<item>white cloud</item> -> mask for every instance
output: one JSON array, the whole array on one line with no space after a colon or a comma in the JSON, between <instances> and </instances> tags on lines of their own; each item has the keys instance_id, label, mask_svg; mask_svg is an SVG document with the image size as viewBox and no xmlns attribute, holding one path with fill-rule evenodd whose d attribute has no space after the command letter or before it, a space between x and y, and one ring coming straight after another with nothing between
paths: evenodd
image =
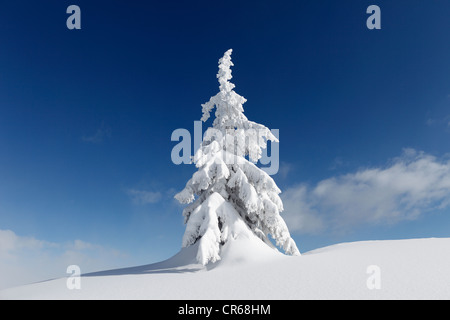
<instances>
[{"instance_id":1,"label":"white cloud","mask_svg":"<svg viewBox=\"0 0 450 320\"><path fill-rule=\"evenodd\" d=\"M67 276L66 271L68 266L74 264L80 266L82 273L124 266L124 259L125 255L117 250L109 249L99 245L93 244L80 240L76 240L64 243L57 243L40 240L33 237L29 237L19 236L11 230L0 230L0 289L49 279L57 277L63 277Z\"/></svg>"},{"instance_id":2,"label":"white cloud","mask_svg":"<svg viewBox=\"0 0 450 320\"><path fill-rule=\"evenodd\" d=\"M405 149L401 157L395 159L387 166L383 168L376 168L362 169L354 173L334 177L321 181L313 188L303 185L292 187L281 195L286 209L284 216L291 230L304 233L317 233L325 230L344 231L356 226L366 224L391 224L407 220L413 220L428 212L449 207L450 203L450 160L440 160L433 156L410 149Z\"/></svg>"},{"instance_id":3,"label":"white cloud","mask_svg":"<svg viewBox=\"0 0 450 320\"><path fill-rule=\"evenodd\" d=\"M132 189L128 189L126 192L131 198L133 204L138 205L143 205L147 204L156 203L160 201L162 197L162 196L161 192L155 192L143 190Z\"/></svg>"},{"instance_id":4,"label":"white cloud","mask_svg":"<svg viewBox=\"0 0 450 320\"><path fill-rule=\"evenodd\" d=\"M280 167L278 171L279 176L284 179L285 178L294 170L294 166L290 163L288 163L283 161L280 163Z\"/></svg>"},{"instance_id":5,"label":"white cloud","mask_svg":"<svg viewBox=\"0 0 450 320\"><path fill-rule=\"evenodd\" d=\"M299 185L299 186L288 189L282 193L282 196L284 208L283 216L287 223L291 231L296 231L302 233L316 234L324 230L325 226L324 222L319 214L308 199L309 195L309 189L304 185Z\"/></svg>"},{"instance_id":6,"label":"white cloud","mask_svg":"<svg viewBox=\"0 0 450 320\"><path fill-rule=\"evenodd\" d=\"M15 233L10 230L0 230L0 257L7 255L16 250L23 249L39 249L47 244L43 241L37 240L31 237L18 237Z\"/></svg>"},{"instance_id":7,"label":"white cloud","mask_svg":"<svg viewBox=\"0 0 450 320\"><path fill-rule=\"evenodd\" d=\"M429 127L439 127L444 128L444 130L448 132L448 128L450 127L450 115L446 115L444 116L432 118L427 118L425 122L425 124Z\"/></svg>"}]
</instances>

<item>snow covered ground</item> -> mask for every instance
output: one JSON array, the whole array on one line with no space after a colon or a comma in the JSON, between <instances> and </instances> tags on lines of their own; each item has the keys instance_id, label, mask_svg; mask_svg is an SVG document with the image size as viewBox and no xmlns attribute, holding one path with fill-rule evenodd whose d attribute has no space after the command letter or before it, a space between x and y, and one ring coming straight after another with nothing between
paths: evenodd
<instances>
[{"instance_id":1,"label":"snow covered ground","mask_svg":"<svg viewBox=\"0 0 450 320\"><path fill-rule=\"evenodd\" d=\"M382 241L368 241L339 244L311 251L299 256L285 256L258 242L253 238L241 237L227 242L222 251L222 260L204 267L195 262L196 246L185 248L172 258L159 263L136 267L106 271L82 275L80 279L81 289L68 290L67 285L67 278L56 279L0 291L0 299L450 299L450 238L438 238Z\"/></svg>"}]
</instances>

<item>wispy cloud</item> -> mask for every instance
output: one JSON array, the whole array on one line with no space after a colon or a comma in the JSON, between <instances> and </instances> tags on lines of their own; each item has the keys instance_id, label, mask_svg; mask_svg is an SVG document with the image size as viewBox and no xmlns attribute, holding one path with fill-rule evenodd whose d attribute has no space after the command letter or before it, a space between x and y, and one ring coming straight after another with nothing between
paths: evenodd
<instances>
[{"instance_id":1,"label":"wispy cloud","mask_svg":"<svg viewBox=\"0 0 450 320\"><path fill-rule=\"evenodd\" d=\"M10 230L0 230L0 289L49 279L57 277L63 277L67 276L66 271L68 266L73 264L78 265L83 273L122 266L126 255L117 250L106 248L100 245L90 243L80 240L76 240L63 243L50 242L26 236L20 236Z\"/></svg>"},{"instance_id":2,"label":"wispy cloud","mask_svg":"<svg viewBox=\"0 0 450 320\"><path fill-rule=\"evenodd\" d=\"M144 190L133 189L129 189L125 191L130 197L133 204L138 205L143 205L155 203L159 202L162 198L162 193L158 191L156 192Z\"/></svg>"},{"instance_id":3,"label":"wispy cloud","mask_svg":"<svg viewBox=\"0 0 450 320\"><path fill-rule=\"evenodd\" d=\"M450 115L448 115L438 118L427 118L425 124L430 127L442 127L446 128L450 126Z\"/></svg>"},{"instance_id":4,"label":"wispy cloud","mask_svg":"<svg viewBox=\"0 0 450 320\"><path fill-rule=\"evenodd\" d=\"M291 173L295 170L294 167L294 165L290 163L282 161L280 164L280 167L278 171L279 176L284 179L285 178Z\"/></svg>"},{"instance_id":5,"label":"wispy cloud","mask_svg":"<svg viewBox=\"0 0 450 320\"><path fill-rule=\"evenodd\" d=\"M303 233L319 233L325 231L343 232L360 225L369 224L392 224L407 220L413 220L426 213L435 210L450 207L450 160L446 159L440 160L433 156L410 149L405 149L401 157L392 160L388 166L381 168L375 168L361 169L356 172L329 178L319 182L316 186L299 185L286 190L282 195L285 208L284 216L291 230Z\"/></svg>"},{"instance_id":6,"label":"wispy cloud","mask_svg":"<svg viewBox=\"0 0 450 320\"><path fill-rule=\"evenodd\" d=\"M111 137L111 129L102 123L101 127L97 129L95 133L91 135L83 136L82 139L84 142L96 144L102 143L104 140Z\"/></svg>"}]
</instances>

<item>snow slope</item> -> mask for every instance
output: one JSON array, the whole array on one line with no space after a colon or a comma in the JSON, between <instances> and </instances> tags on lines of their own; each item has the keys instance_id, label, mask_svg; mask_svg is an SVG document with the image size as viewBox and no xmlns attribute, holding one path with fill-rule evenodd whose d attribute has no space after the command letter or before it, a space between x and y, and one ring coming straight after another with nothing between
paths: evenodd
<instances>
[{"instance_id":1,"label":"snow slope","mask_svg":"<svg viewBox=\"0 0 450 320\"><path fill-rule=\"evenodd\" d=\"M197 250L195 245L183 249L172 258L159 263L136 267L106 271L88 274L81 277L81 290L69 290L66 286L66 278L47 281L0 291L0 299L450 299L450 238L440 238L380 241L368 241L339 244L308 252L300 256L285 256L251 238L244 236L230 241L223 247L222 260L204 267L196 263L195 257ZM378 270L380 289L369 289L367 283L371 284L374 276L373 270Z\"/></svg>"}]
</instances>

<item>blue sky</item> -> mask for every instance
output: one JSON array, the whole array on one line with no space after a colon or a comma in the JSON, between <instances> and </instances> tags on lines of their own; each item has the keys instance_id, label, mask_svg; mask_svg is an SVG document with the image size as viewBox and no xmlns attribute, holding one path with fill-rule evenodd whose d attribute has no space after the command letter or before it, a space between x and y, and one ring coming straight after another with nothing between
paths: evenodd
<instances>
[{"instance_id":1,"label":"blue sky","mask_svg":"<svg viewBox=\"0 0 450 320\"><path fill-rule=\"evenodd\" d=\"M450 74L449 3L441 1L294 1L290 2L254 1L125 2L121 1L15 1L2 4L0 19L0 221L3 268L39 260L44 270L53 259L60 261L60 269L69 264L80 264L82 270L154 262L170 256L179 250L184 229L180 206L173 199L196 169L191 165L173 165L169 154L176 143L169 139L176 128L193 129L193 121L201 118L201 105L218 92L217 61L227 49L233 48L233 80L237 92L248 100L244 107L247 118L280 131L280 172L273 177L283 191L286 210L285 218L301 252L343 241L450 236ZM81 7L81 30L68 30L66 9L71 3ZM381 8L381 30L368 30L366 8L375 3Z\"/></svg>"}]
</instances>

